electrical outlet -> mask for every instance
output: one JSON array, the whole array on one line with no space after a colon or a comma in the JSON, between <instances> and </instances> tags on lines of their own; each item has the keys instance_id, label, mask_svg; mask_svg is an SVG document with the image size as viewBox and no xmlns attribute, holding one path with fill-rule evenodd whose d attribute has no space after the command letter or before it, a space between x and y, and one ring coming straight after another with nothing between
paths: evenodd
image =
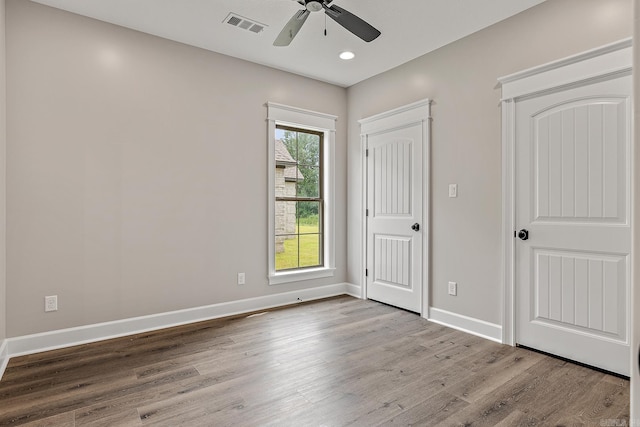
<instances>
[{"instance_id":1,"label":"electrical outlet","mask_svg":"<svg viewBox=\"0 0 640 427\"><path fill-rule=\"evenodd\" d=\"M453 296L457 296L457 283L455 282L448 282L448 294Z\"/></svg>"},{"instance_id":2,"label":"electrical outlet","mask_svg":"<svg viewBox=\"0 0 640 427\"><path fill-rule=\"evenodd\" d=\"M56 311L58 310L58 306L57 295L53 295L55 296L45 296L45 312L49 312Z\"/></svg>"},{"instance_id":3,"label":"electrical outlet","mask_svg":"<svg viewBox=\"0 0 640 427\"><path fill-rule=\"evenodd\" d=\"M237 284L240 285L244 285L245 283L245 273L238 273L237 276Z\"/></svg>"},{"instance_id":4,"label":"electrical outlet","mask_svg":"<svg viewBox=\"0 0 640 427\"><path fill-rule=\"evenodd\" d=\"M452 198L456 198L457 196L457 184L449 184L449 197Z\"/></svg>"}]
</instances>

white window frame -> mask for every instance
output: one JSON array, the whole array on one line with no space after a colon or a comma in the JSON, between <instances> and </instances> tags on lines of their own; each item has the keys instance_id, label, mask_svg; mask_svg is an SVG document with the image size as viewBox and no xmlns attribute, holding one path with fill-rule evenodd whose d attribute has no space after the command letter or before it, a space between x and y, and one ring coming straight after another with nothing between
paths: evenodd
<instances>
[{"instance_id":1,"label":"white window frame","mask_svg":"<svg viewBox=\"0 0 640 427\"><path fill-rule=\"evenodd\" d=\"M271 285L329 277L333 276L335 271L335 207L334 203L335 187L334 171L335 149L335 133L337 116L312 111L275 103L267 102L268 138L268 280ZM275 268L275 195L275 133L277 125L281 125L320 132L324 133L323 168L324 203L323 210L324 215L323 254L324 265L322 267L283 271L277 272Z\"/></svg>"}]
</instances>

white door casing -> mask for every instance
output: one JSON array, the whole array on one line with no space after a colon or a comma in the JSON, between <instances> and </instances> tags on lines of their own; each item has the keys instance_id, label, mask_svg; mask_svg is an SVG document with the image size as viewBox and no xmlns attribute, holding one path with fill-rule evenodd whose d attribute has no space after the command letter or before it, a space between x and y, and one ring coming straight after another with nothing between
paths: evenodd
<instances>
[{"instance_id":1,"label":"white door casing","mask_svg":"<svg viewBox=\"0 0 640 427\"><path fill-rule=\"evenodd\" d=\"M426 315L426 291L428 223L425 206L428 206L428 180L427 173L429 143L429 101L425 100L360 121L364 155L364 185L365 226L363 247L365 256L364 297L376 300Z\"/></svg>"},{"instance_id":2,"label":"white door casing","mask_svg":"<svg viewBox=\"0 0 640 427\"><path fill-rule=\"evenodd\" d=\"M505 283L505 306L504 343L525 345L625 375L630 373L629 320L629 300L631 277L631 168L631 76L630 42L627 40L502 79L503 88L503 171ZM529 230L529 240L515 239L514 232L522 229Z\"/></svg>"},{"instance_id":3,"label":"white door casing","mask_svg":"<svg viewBox=\"0 0 640 427\"><path fill-rule=\"evenodd\" d=\"M630 409L630 420L640 420L640 285L637 280L632 280L631 315L632 313L631 344L632 348L631 355L632 367L631 371L630 398L631 402ZM634 146L639 148L640 144L640 106L640 73L637 68L633 73L634 81ZM632 252L632 271L640 271L640 259L636 254L640 254L640 230L634 227L634 240ZM634 201L632 224L640 224L640 188L636 185L632 197ZM634 0L633 4L634 20L634 40L640 40L640 0ZM632 172L632 182L640 182L640 161L640 150L636 149L634 152ZM640 59L640 43L635 42L633 48L633 61L637 64Z\"/></svg>"}]
</instances>

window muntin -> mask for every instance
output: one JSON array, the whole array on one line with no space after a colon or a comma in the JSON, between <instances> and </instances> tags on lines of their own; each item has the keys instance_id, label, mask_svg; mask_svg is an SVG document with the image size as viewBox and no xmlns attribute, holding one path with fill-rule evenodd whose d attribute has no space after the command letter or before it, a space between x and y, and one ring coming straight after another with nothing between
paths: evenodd
<instances>
[{"instance_id":1,"label":"window muntin","mask_svg":"<svg viewBox=\"0 0 640 427\"><path fill-rule=\"evenodd\" d=\"M301 128L277 125L275 129L275 211L275 272L293 271L308 268L324 267L324 236L323 163L324 133Z\"/></svg>"}]
</instances>

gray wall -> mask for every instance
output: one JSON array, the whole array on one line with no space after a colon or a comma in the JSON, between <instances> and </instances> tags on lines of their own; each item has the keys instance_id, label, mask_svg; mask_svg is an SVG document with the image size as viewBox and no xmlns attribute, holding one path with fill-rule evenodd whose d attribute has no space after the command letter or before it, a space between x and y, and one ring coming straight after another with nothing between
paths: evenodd
<instances>
[{"instance_id":1,"label":"gray wall","mask_svg":"<svg viewBox=\"0 0 640 427\"><path fill-rule=\"evenodd\" d=\"M344 281L360 283L361 175L358 119L423 98L433 98L432 197L432 306L495 323L501 323L500 252L500 121L498 77L632 35L629 0L551 0L510 19L350 88L344 89L132 31L21 0L7 0L8 157L7 190L9 231L7 238L7 333L14 336L221 302ZM339 115L337 147L336 278L270 287L266 283L266 100ZM60 312L42 313L44 295L59 294ZM446 296L446 281L459 282L459 296ZM347 110L349 115L348 201L346 196ZM447 184L459 183L459 198L447 198ZM247 286L235 286L235 273L247 272Z\"/></svg>"},{"instance_id":2,"label":"gray wall","mask_svg":"<svg viewBox=\"0 0 640 427\"><path fill-rule=\"evenodd\" d=\"M6 246L6 213L5 209L6 201L6 107L5 48L5 0L0 0L0 344L6 337L6 258L5 254Z\"/></svg>"},{"instance_id":3,"label":"gray wall","mask_svg":"<svg viewBox=\"0 0 640 427\"><path fill-rule=\"evenodd\" d=\"M7 0L7 97L8 101L7 240L7 333L9 337L199 306L342 282L346 280L346 89L92 20L23 0ZM276 286L267 286L267 142L266 101L271 101L337 115L336 160L336 274L333 278ZM59 295L59 312L43 313L43 296ZM246 272L247 285L236 286L236 272Z\"/></svg>"},{"instance_id":4,"label":"gray wall","mask_svg":"<svg viewBox=\"0 0 640 427\"><path fill-rule=\"evenodd\" d=\"M383 111L425 98L433 99L431 186L431 305L440 309L498 324L502 323L501 252L501 155L500 91L496 78L631 36L632 32L631 0L550 0L511 18L401 66L348 88L349 142L348 188L349 198L348 219L349 235L348 248L349 282L359 284L361 271L361 155L358 120ZM458 297L447 296L447 281L458 281ZM458 183L458 198L448 199L449 183Z\"/></svg>"}]
</instances>

